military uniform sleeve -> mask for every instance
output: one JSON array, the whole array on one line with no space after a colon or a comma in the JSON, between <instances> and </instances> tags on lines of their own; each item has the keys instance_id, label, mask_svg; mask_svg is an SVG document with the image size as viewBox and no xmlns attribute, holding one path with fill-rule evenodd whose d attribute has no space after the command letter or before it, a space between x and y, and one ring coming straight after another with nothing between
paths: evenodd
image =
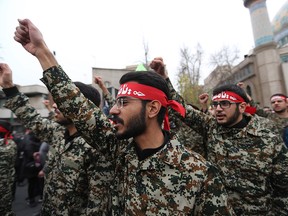
<instances>
[{"instance_id":1,"label":"military uniform sleeve","mask_svg":"<svg viewBox=\"0 0 288 216\"><path fill-rule=\"evenodd\" d=\"M109 104L108 105L110 109L115 103L115 100L110 93L109 94L105 94L104 97L105 101Z\"/></svg>"},{"instance_id":2,"label":"military uniform sleeve","mask_svg":"<svg viewBox=\"0 0 288 216\"><path fill-rule=\"evenodd\" d=\"M210 115L208 115L198 110L197 110L190 106L187 106L183 98L177 93L169 79L165 79L169 87L170 93L170 99L174 100L178 102L184 106L186 110L186 114L184 119L180 114L179 114L175 111L171 109L169 109L169 118L173 119L178 118L191 128L201 135L205 138L206 137L206 133L208 130L210 122L214 119L214 117Z\"/></svg>"},{"instance_id":3,"label":"military uniform sleeve","mask_svg":"<svg viewBox=\"0 0 288 216\"><path fill-rule=\"evenodd\" d=\"M116 140L111 122L109 120L101 110L101 109L88 100L84 96L67 75L60 66L56 67L52 67L45 71L44 72L41 81L46 85L58 107L61 112L72 120L76 127L88 144L98 149L103 152L108 152L113 151L117 148L115 144Z\"/></svg>"},{"instance_id":4,"label":"military uniform sleeve","mask_svg":"<svg viewBox=\"0 0 288 216\"><path fill-rule=\"evenodd\" d=\"M29 98L25 95L23 93L19 93L11 97L8 97L6 102L4 106L5 107L13 111L15 114L21 121L25 126L27 128L31 129L37 137L38 137L43 141L45 141L49 143L49 144L53 144L52 140L53 136L57 136L57 130L54 129L61 126L45 118L43 118L29 102Z\"/></svg>"}]
</instances>

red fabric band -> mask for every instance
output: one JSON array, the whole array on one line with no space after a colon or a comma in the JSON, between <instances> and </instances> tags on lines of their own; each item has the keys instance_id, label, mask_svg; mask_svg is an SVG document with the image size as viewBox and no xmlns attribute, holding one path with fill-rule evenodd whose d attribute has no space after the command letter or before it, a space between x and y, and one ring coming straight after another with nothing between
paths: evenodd
<instances>
[{"instance_id":1,"label":"red fabric band","mask_svg":"<svg viewBox=\"0 0 288 216\"><path fill-rule=\"evenodd\" d=\"M245 102L245 101L242 97L235 93L230 91L224 91L218 94L213 96L212 99L213 101L222 100L227 100L232 101L238 103Z\"/></svg>"},{"instance_id":2,"label":"red fabric band","mask_svg":"<svg viewBox=\"0 0 288 216\"><path fill-rule=\"evenodd\" d=\"M4 137L5 143L5 144L9 143L7 141L7 139L13 139L12 135L11 134L8 130L1 126L0 127L0 133L5 133Z\"/></svg>"},{"instance_id":3,"label":"red fabric band","mask_svg":"<svg viewBox=\"0 0 288 216\"><path fill-rule=\"evenodd\" d=\"M122 97L130 97L137 98L143 100L158 100L164 108L170 107L176 111L181 114L181 116L185 117L186 110L185 109L181 104L176 101L172 100L168 100L165 94L165 93L158 89L153 87L141 84L132 82L131 82L126 83L121 85L118 93L117 98ZM164 119L164 129L166 130L170 130L170 127L168 117L168 110L167 112Z\"/></svg>"},{"instance_id":4,"label":"red fabric band","mask_svg":"<svg viewBox=\"0 0 288 216\"><path fill-rule=\"evenodd\" d=\"M274 95L271 99L271 103L272 102L276 100L284 100L285 102L286 98L286 97L279 95L275 96Z\"/></svg>"},{"instance_id":5,"label":"red fabric band","mask_svg":"<svg viewBox=\"0 0 288 216\"><path fill-rule=\"evenodd\" d=\"M245 111L245 112L250 114L253 115L255 114L257 110L256 107L246 106Z\"/></svg>"}]
</instances>

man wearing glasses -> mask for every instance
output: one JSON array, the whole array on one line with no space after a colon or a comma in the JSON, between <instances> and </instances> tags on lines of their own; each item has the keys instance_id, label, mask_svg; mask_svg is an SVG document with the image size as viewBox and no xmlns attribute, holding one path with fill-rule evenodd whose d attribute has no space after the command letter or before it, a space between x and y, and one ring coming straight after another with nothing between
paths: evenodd
<instances>
[{"instance_id":1,"label":"man wearing glasses","mask_svg":"<svg viewBox=\"0 0 288 216\"><path fill-rule=\"evenodd\" d=\"M213 162L218 168L229 195L229 200L237 215L288 215L288 154L283 142L279 134L275 133L267 127L269 120L256 115L252 116L245 113L246 106L249 101L243 89L237 85L231 84L222 86L213 90L212 105L215 112L215 116L207 115L186 105L183 99L177 93L167 75L162 58L156 58L152 61L151 66L159 74L165 78L169 86L172 99L176 100L182 104L186 110L186 114L185 118L175 113L180 119L197 132L201 133L205 141L204 144L208 161Z\"/></svg>"},{"instance_id":2,"label":"man wearing glasses","mask_svg":"<svg viewBox=\"0 0 288 216\"><path fill-rule=\"evenodd\" d=\"M44 71L42 80L48 88L60 110L74 122L79 132L89 144L104 154L108 162L114 164L114 174L112 180L109 180L111 176L107 176L107 180L110 184L110 215L219 215L235 215L227 201L227 194L215 167L198 154L186 149L176 141L171 141L168 132L161 128L164 119L164 128L170 129L167 114L167 106L172 107L183 115L185 111L181 105L174 101L169 100L169 89L164 79L154 72L131 72L123 75L119 82L121 86L117 96L116 104L110 110L112 124L105 114L96 106L83 96L57 62L54 56L45 43L41 32L28 19L19 21L19 25L16 30L14 39L21 44L30 53L36 56ZM119 150L119 140L126 141L125 151ZM103 170L107 169L103 162Z\"/></svg>"}]
</instances>

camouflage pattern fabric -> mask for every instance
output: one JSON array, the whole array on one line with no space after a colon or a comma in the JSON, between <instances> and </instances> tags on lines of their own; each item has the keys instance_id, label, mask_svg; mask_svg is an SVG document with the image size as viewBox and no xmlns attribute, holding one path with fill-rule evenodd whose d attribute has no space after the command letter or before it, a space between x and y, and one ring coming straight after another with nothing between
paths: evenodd
<instances>
[{"instance_id":1,"label":"camouflage pattern fabric","mask_svg":"<svg viewBox=\"0 0 288 216\"><path fill-rule=\"evenodd\" d=\"M170 132L173 138L177 139L177 140L187 148L196 152L200 154L205 158L206 158L206 152L204 148L203 142L203 138L200 134L193 130L181 121L180 120L175 118L173 121L171 117L171 121L169 118L169 121L174 123L173 127L171 127Z\"/></svg>"},{"instance_id":2,"label":"camouflage pattern fabric","mask_svg":"<svg viewBox=\"0 0 288 216\"><path fill-rule=\"evenodd\" d=\"M101 153L97 152L87 144L81 136L76 137L68 142L65 142L64 133L66 129L57 123L41 117L39 113L29 104L28 99L24 94L20 93L10 98L6 102L5 107L12 110L23 123L25 127L30 128L41 140L50 144L47 163L45 169L45 181L43 201L41 215L46 216L57 216L70 215L68 216L93 215L106 215L107 211L109 188L108 182L111 175L109 168L105 169L109 164Z\"/></svg>"},{"instance_id":3,"label":"camouflage pattern fabric","mask_svg":"<svg viewBox=\"0 0 288 216\"><path fill-rule=\"evenodd\" d=\"M269 126L272 130L277 131L279 131L279 133L283 139L286 146L287 148L288 146L288 138L286 133L288 126L288 118L282 118L278 115L275 113L268 113L264 111L261 107L252 100L251 103L252 105L256 107L256 114L260 116L265 117L270 120L271 120L271 124Z\"/></svg>"},{"instance_id":4,"label":"camouflage pattern fabric","mask_svg":"<svg viewBox=\"0 0 288 216\"><path fill-rule=\"evenodd\" d=\"M227 195L215 168L202 157L198 154L185 149L182 145L175 141L170 141L157 153L140 162L135 151L135 144L133 140L126 143L125 151L119 150L119 143L114 134L114 129L110 122L100 109L93 104L83 96L65 73L60 66L58 67L53 67L44 72L44 76L42 80L52 94L54 100L57 104L59 109L67 116L72 119L79 131L89 144L105 154L107 161L114 162L115 178L110 181L111 189L111 215L234 215L233 211L227 203Z\"/></svg>"},{"instance_id":5,"label":"camouflage pattern fabric","mask_svg":"<svg viewBox=\"0 0 288 216\"><path fill-rule=\"evenodd\" d=\"M214 117L205 114L186 105L186 115L185 119L179 116L188 126L202 134L204 138L207 151L207 159L218 167L221 176L223 180L229 195L229 199L237 215L288 215L288 153L280 136L268 127L270 120L257 116L243 116L250 120L247 126L243 128L226 128L218 125ZM172 96L172 98L180 102L185 105L183 100L173 87L171 81L167 79Z\"/></svg>"},{"instance_id":6,"label":"camouflage pattern fabric","mask_svg":"<svg viewBox=\"0 0 288 216\"><path fill-rule=\"evenodd\" d=\"M267 118L271 120L275 123L275 125L282 137L285 142L286 147L288 147L288 141L286 137L285 139L285 131L287 127L288 129L288 118L280 118L277 114L273 113L269 113L271 114L268 114Z\"/></svg>"},{"instance_id":7,"label":"camouflage pattern fabric","mask_svg":"<svg viewBox=\"0 0 288 216\"><path fill-rule=\"evenodd\" d=\"M114 105L116 101L109 92L108 94L106 94L104 95L104 99L107 103L110 108Z\"/></svg>"},{"instance_id":8,"label":"camouflage pattern fabric","mask_svg":"<svg viewBox=\"0 0 288 216\"><path fill-rule=\"evenodd\" d=\"M0 164L0 192L1 196L0 201L0 215L3 216L11 216L15 215L12 210L12 187L14 182L15 174L15 164L17 151L17 147L14 141L10 139L7 139L7 143L8 144L4 143L4 139L0 139L0 159L1 157Z\"/></svg>"}]
</instances>

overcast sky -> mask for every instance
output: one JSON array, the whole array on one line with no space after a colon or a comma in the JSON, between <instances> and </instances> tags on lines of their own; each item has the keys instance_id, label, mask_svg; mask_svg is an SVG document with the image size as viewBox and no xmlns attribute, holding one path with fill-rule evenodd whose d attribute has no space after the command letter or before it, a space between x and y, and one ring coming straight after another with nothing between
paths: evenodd
<instances>
[{"instance_id":1,"label":"overcast sky","mask_svg":"<svg viewBox=\"0 0 288 216\"><path fill-rule=\"evenodd\" d=\"M149 61L158 56L163 56L170 76L175 84L177 70L180 60L180 48L188 47L193 51L198 43L203 47L206 66L211 54L217 52L224 46L235 47L239 49L241 58L254 47L254 42L250 18L249 10L243 6L243 0L180 0L176 1L150 0L64 0L0 0L0 61L8 63L13 71L15 83L21 85L43 84L39 79L43 72L36 58L29 54L13 39L15 28L18 24L17 19L29 18L41 31L50 49L55 51L59 63L73 80L88 83L92 83L92 67L119 68L124 68L128 65L138 64L144 60L144 42L149 46ZM272 20L286 0L267 0L267 4L270 20ZM200 74L202 83L212 69L207 66Z\"/></svg>"}]
</instances>

